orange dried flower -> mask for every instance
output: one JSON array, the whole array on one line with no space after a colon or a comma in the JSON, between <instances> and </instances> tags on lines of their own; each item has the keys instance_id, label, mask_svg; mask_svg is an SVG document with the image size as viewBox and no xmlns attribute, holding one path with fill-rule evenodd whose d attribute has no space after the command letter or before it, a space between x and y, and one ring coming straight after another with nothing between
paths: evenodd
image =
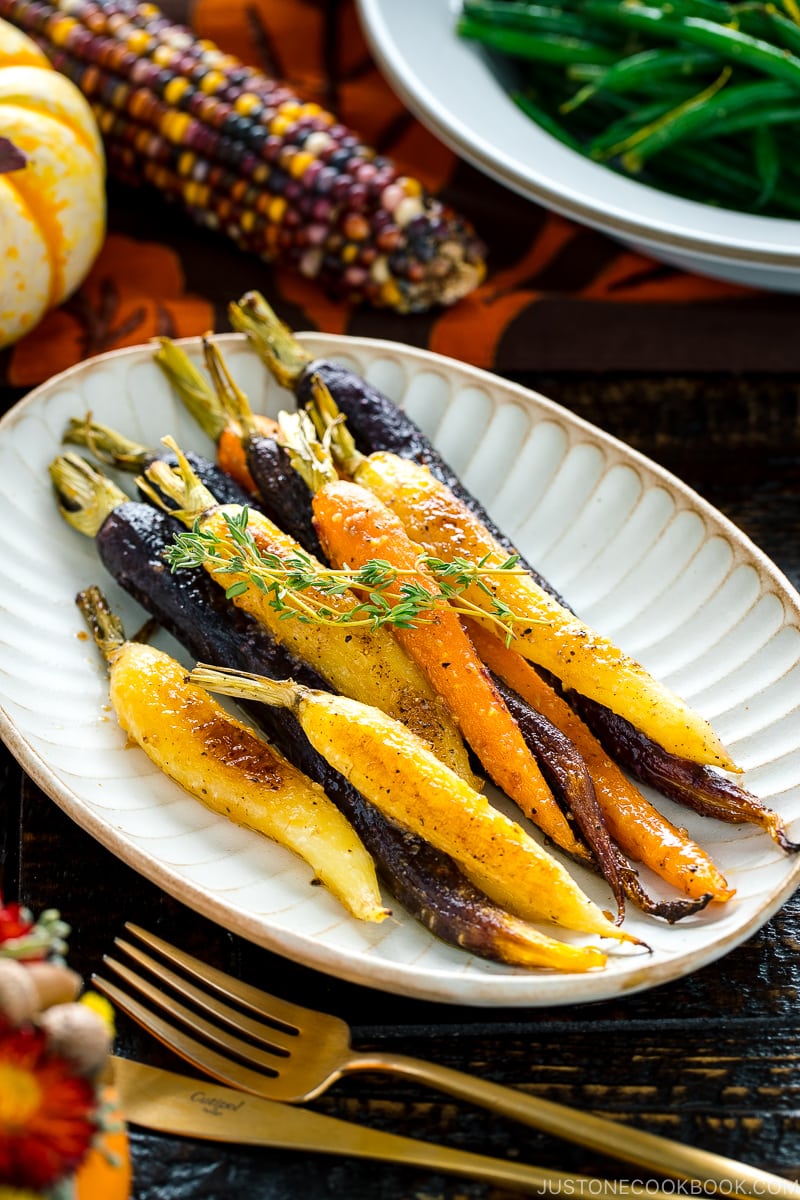
<instances>
[{"instance_id":1,"label":"orange dried flower","mask_svg":"<svg viewBox=\"0 0 800 1200\"><path fill-rule=\"evenodd\" d=\"M97 1130L94 1118L96 1102L94 1087L89 1081L73 1074L67 1061L48 1053L44 1032L30 1025L12 1031L0 1018L0 1186L42 1190L74 1172L87 1153Z\"/></svg>"}]
</instances>

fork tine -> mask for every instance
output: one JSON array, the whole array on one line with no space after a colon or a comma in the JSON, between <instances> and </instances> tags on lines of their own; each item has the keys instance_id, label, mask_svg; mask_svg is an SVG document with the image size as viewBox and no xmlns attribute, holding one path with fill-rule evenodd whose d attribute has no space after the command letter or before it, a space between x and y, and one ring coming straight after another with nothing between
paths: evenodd
<instances>
[{"instance_id":1,"label":"fork tine","mask_svg":"<svg viewBox=\"0 0 800 1200\"><path fill-rule=\"evenodd\" d=\"M280 1057L261 1049L231 1033L224 1032L210 1022L205 1020L195 1012L161 991L148 981L123 964L108 956L104 956L103 962L144 998L166 1012L168 1016L206 1038L222 1051L240 1056L249 1063L263 1069L273 1076L277 1076Z\"/></svg>"},{"instance_id":2,"label":"fork tine","mask_svg":"<svg viewBox=\"0 0 800 1200\"><path fill-rule=\"evenodd\" d=\"M92 975L92 984L119 1008L165 1045L201 1071L228 1085L253 1094L271 1098L269 1090L269 1079L254 1071L214 1051L143 1006L135 999L108 981L97 975Z\"/></svg>"},{"instance_id":3,"label":"fork tine","mask_svg":"<svg viewBox=\"0 0 800 1200\"><path fill-rule=\"evenodd\" d=\"M287 1034L284 1030L267 1025L228 1006L222 1001L214 999L201 989L175 973L139 949L120 938L116 938L114 944L138 964L154 974L159 981L165 983L184 999L189 999L206 1014L238 1032L243 1032L277 1054L287 1055L298 1037L296 1033ZM137 975L126 980L137 987L163 1008L174 1010L178 1007L173 1001ZM120 974L126 973L129 969L104 955L104 961Z\"/></svg>"},{"instance_id":4,"label":"fork tine","mask_svg":"<svg viewBox=\"0 0 800 1200\"><path fill-rule=\"evenodd\" d=\"M288 1030L299 1031L303 1021L318 1016L313 1011L271 995L237 979L201 961L133 923L127 921L124 928L151 949L156 950L168 961L178 966L200 982L212 988L220 994L243 1004L260 1015L284 1024Z\"/></svg>"}]
</instances>

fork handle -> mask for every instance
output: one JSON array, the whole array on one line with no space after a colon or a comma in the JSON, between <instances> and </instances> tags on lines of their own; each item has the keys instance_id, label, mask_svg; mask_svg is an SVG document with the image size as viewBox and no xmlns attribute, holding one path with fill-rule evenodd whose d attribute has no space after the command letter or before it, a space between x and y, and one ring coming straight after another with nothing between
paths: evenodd
<instances>
[{"instance_id":1,"label":"fork handle","mask_svg":"<svg viewBox=\"0 0 800 1200\"><path fill-rule=\"evenodd\" d=\"M379 1052L361 1052L348 1063L347 1070L377 1070L401 1075L525 1124L583 1146L669 1177L702 1182L705 1192L719 1192L728 1197L789 1200L800 1200L800 1185L749 1165L550 1101L443 1066L406 1056Z\"/></svg>"}]
</instances>

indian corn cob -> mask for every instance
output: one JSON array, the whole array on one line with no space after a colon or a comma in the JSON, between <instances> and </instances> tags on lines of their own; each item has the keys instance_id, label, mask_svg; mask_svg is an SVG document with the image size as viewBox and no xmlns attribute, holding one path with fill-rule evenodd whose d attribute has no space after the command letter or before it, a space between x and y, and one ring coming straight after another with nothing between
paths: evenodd
<instances>
[{"instance_id":1,"label":"indian corn cob","mask_svg":"<svg viewBox=\"0 0 800 1200\"><path fill-rule=\"evenodd\" d=\"M471 226L385 157L379 155L319 104L304 102L290 89L168 20L154 4L117 0L0 0L0 14L36 39L55 66L83 91L103 132L110 172L128 183L151 183L168 199L179 202L198 224L228 235L241 249L291 266L335 295L407 312L454 302L481 281L484 269L481 245Z\"/></svg>"}]
</instances>

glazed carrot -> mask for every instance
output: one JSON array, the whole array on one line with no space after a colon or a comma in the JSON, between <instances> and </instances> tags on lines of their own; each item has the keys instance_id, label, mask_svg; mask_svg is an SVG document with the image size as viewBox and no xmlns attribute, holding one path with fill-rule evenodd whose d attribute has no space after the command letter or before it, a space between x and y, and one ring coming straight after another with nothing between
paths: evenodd
<instances>
[{"instance_id":1,"label":"glazed carrot","mask_svg":"<svg viewBox=\"0 0 800 1200\"><path fill-rule=\"evenodd\" d=\"M564 733L580 751L593 779L596 795L610 834L624 852L636 861L643 863L666 881L690 896L698 899L709 894L718 902L728 900L734 893L708 855L687 834L662 816L609 757L586 725L526 660L474 621L466 620L465 625L479 655L488 667Z\"/></svg>"},{"instance_id":2,"label":"glazed carrot","mask_svg":"<svg viewBox=\"0 0 800 1200\"><path fill-rule=\"evenodd\" d=\"M229 425L222 432L217 443L217 460L220 467L251 494L256 494L256 486L248 467L246 453L239 431Z\"/></svg>"},{"instance_id":3,"label":"glazed carrot","mask_svg":"<svg viewBox=\"0 0 800 1200\"><path fill-rule=\"evenodd\" d=\"M347 698L309 689L289 681L275 681L244 673L219 670L199 664L190 678L210 691L256 700L294 711L312 745L387 816L424 837L431 844L451 855L487 895L524 920L546 920L574 930L628 942L637 940L616 928L605 914L583 893L562 865L515 822L496 809L437 759L417 736L379 710Z\"/></svg>"},{"instance_id":4,"label":"glazed carrot","mask_svg":"<svg viewBox=\"0 0 800 1200\"><path fill-rule=\"evenodd\" d=\"M729 770L738 770L709 723L623 651L581 621L542 589L527 572L498 572L468 586L463 596L487 615L477 618L497 633L496 611L500 605L508 611L516 652L551 671L567 687L608 707L673 754L699 763L710 763ZM488 568L501 568L510 555L468 507L422 465L383 451L363 457L354 445L325 386L318 385L310 409L319 427L331 430L331 445L338 464L355 480L371 490L400 518L409 536L430 554L448 560L459 557Z\"/></svg>"},{"instance_id":5,"label":"glazed carrot","mask_svg":"<svg viewBox=\"0 0 800 1200\"><path fill-rule=\"evenodd\" d=\"M374 864L355 831L318 784L314 783L244 724L234 718L206 691L188 680L185 667L169 655L147 644L126 640L120 622L109 609L99 588L89 587L76 599L109 668L109 697L122 729L147 755L151 761L209 809L288 847L310 864L316 875L352 914L364 920L380 922L389 914L380 897Z\"/></svg>"},{"instance_id":6,"label":"glazed carrot","mask_svg":"<svg viewBox=\"0 0 800 1200\"><path fill-rule=\"evenodd\" d=\"M623 884L608 837L637 861L643 861L695 900L727 899L732 892L705 853L659 814L628 781L562 699L542 681L531 665L473 621L467 634L454 607L442 598L421 622L394 628L396 638L426 673L433 686L447 702L466 739L489 775L552 840L577 858L585 856L585 849L576 839L554 799L518 723L486 669L486 665L556 727L578 751L577 759L589 775L593 817L602 826L602 839L596 839L580 824L623 911ZM308 419L299 414L281 414L278 421L293 464L314 491L312 502L316 526L326 555L333 565L359 568L378 558L400 573L383 593L387 601L399 601L410 581L434 596L441 596L438 580L420 563L419 546L408 538L401 521L376 496L354 482L338 479L324 448L303 431ZM602 801L591 765L603 786ZM593 757L584 768L585 748ZM570 842L564 841L563 828L567 828ZM545 790L546 805L538 800ZM511 670L502 668L510 660Z\"/></svg>"},{"instance_id":7,"label":"glazed carrot","mask_svg":"<svg viewBox=\"0 0 800 1200\"><path fill-rule=\"evenodd\" d=\"M199 533L203 545L213 542L216 557L192 561L193 567L201 564L228 593L236 605L256 618L277 640L299 658L313 667L333 688L369 704L375 704L413 728L447 763L472 784L475 780L461 736L444 705L423 674L387 630L353 625L346 620L359 601L351 592L320 597L330 618L322 623L302 619L304 606L320 596L314 588L302 596L282 586L287 564L301 556L306 570L326 570L261 513L236 505L216 505L213 495L201 484L174 442L164 439L177 454L177 469L159 460L151 463L139 485L158 504L166 494L178 507L173 514ZM246 532L260 555L270 560L278 572L270 584L256 585L241 563L241 541Z\"/></svg>"},{"instance_id":8,"label":"glazed carrot","mask_svg":"<svg viewBox=\"0 0 800 1200\"><path fill-rule=\"evenodd\" d=\"M490 777L557 845L578 856L586 855L553 796L534 757L460 623L457 612L442 598L423 622L393 629L396 638L427 676L434 689L444 698L462 733ZM440 592L434 577L419 563L419 547L409 539L400 520L369 491L350 481L336 480L315 491L312 501L317 530L331 565L358 568L376 558L405 573L403 577L435 596ZM396 603L402 599L402 584L399 578L384 591L387 600Z\"/></svg>"},{"instance_id":9,"label":"glazed carrot","mask_svg":"<svg viewBox=\"0 0 800 1200\"><path fill-rule=\"evenodd\" d=\"M223 379L215 370L209 352L209 338L203 340L206 365L213 382L212 386L181 347L170 339L163 337L158 339L159 348L154 355L154 360L166 375L182 402L204 432L215 443L218 465L252 495L258 491L248 468L246 450L242 440L242 430L229 414L224 403L225 388L237 388L230 375ZM260 432L268 436L277 432L277 423L264 414L255 414L253 419Z\"/></svg>"},{"instance_id":10,"label":"glazed carrot","mask_svg":"<svg viewBox=\"0 0 800 1200\"><path fill-rule=\"evenodd\" d=\"M162 627L173 634L194 658L278 678L295 678L313 688L325 689L322 680L304 664L287 656L271 635L245 613L215 595L219 588L204 570L165 573L162 558L174 538L174 519L149 505L131 500L82 458L61 455L49 466L61 513L71 526L94 540L102 564ZM353 826L373 860L379 877L406 911L443 942L481 957L522 968L540 964L541 936L538 930L505 911L472 885L454 862L422 839L386 819L312 748L295 718L285 710L253 705L249 712L271 744L297 768L319 785Z\"/></svg>"}]
</instances>

